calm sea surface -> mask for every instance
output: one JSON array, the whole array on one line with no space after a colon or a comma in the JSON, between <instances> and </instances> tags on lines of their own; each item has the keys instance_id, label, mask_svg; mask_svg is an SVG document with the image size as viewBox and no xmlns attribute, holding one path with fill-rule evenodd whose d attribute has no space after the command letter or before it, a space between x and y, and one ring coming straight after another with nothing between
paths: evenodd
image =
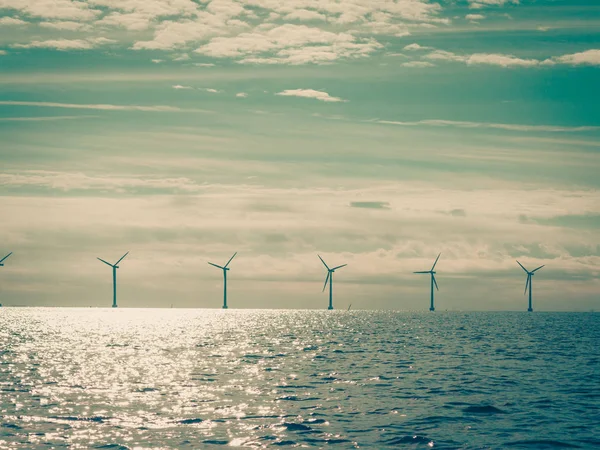
<instances>
[{"instance_id":1,"label":"calm sea surface","mask_svg":"<svg viewBox=\"0 0 600 450\"><path fill-rule=\"evenodd\" d=\"M0 448L203 448L232 447L445 448L592 448L600 446L600 315L592 313L487 313L427 312L211 310L158 309L6 308L0 308Z\"/></svg>"}]
</instances>

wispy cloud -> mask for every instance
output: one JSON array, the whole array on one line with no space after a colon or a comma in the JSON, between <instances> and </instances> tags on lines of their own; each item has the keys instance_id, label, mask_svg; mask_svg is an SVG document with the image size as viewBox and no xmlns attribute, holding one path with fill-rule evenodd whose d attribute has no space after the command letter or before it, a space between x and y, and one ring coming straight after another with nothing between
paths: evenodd
<instances>
[{"instance_id":1,"label":"wispy cloud","mask_svg":"<svg viewBox=\"0 0 600 450\"><path fill-rule=\"evenodd\" d=\"M291 96L307 98L311 98L322 101L327 102L343 102L347 101L337 97L330 96L327 92L310 89L295 89L291 90L285 90L281 92L274 94L281 96Z\"/></svg>"},{"instance_id":2,"label":"wispy cloud","mask_svg":"<svg viewBox=\"0 0 600 450\"><path fill-rule=\"evenodd\" d=\"M95 118L99 116L91 115L81 115L79 116L43 116L33 117L35 116L29 117L4 117L0 118L0 121L48 121L71 120L76 120L80 119Z\"/></svg>"},{"instance_id":3,"label":"wispy cloud","mask_svg":"<svg viewBox=\"0 0 600 450\"><path fill-rule=\"evenodd\" d=\"M5 26L17 26L26 25L28 22L22 20L17 18L9 17L0 17L0 25Z\"/></svg>"},{"instance_id":4,"label":"wispy cloud","mask_svg":"<svg viewBox=\"0 0 600 450\"><path fill-rule=\"evenodd\" d=\"M194 88L190 86L180 85L173 85L172 88L178 90L194 89Z\"/></svg>"},{"instance_id":5,"label":"wispy cloud","mask_svg":"<svg viewBox=\"0 0 600 450\"><path fill-rule=\"evenodd\" d=\"M434 64L431 63L426 61L412 61L403 63L402 62L402 66L406 67L417 68L421 68L434 67Z\"/></svg>"},{"instance_id":6,"label":"wispy cloud","mask_svg":"<svg viewBox=\"0 0 600 450\"><path fill-rule=\"evenodd\" d=\"M389 202L381 201L352 201L354 202L350 202L349 206L355 208L378 209L390 209L390 207Z\"/></svg>"},{"instance_id":7,"label":"wispy cloud","mask_svg":"<svg viewBox=\"0 0 600 450\"><path fill-rule=\"evenodd\" d=\"M479 128L498 129L514 131L521 131L566 132L575 132L600 131L600 126L578 126L574 127L545 125L529 125L513 124L491 123L463 121L439 120L427 120L403 122L399 121L377 120L376 123L405 126L427 126L469 128Z\"/></svg>"},{"instance_id":8,"label":"wispy cloud","mask_svg":"<svg viewBox=\"0 0 600 450\"><path fill-rule=\"evenodd\" d=\"M236 93L236 97L240 98L244 98L248 97L248 94L244 92L238 92L240 93Z\"/></svg>"},{"instance_id":9,"label":"wispy cloud","mask_svg":"<svg viewBox=\"0 0 600 450\"><path fill-rule=\"evenodd\" d=\"M42 41L37 40L26 44L13 44L12 47L17 48L40 48L53 49L61 51L76 50L88 50L96 47L102 45L113 43L117 41L102 37L98 37L96 38L90 38L86 40L80 39L54 39Z\"/></svg>"},{"instance_id":10,"label":"wispy cloud","mask_svg":"<svg viewBox=\"0 0 600 450\"><path fill-rule=\"evenodd\" d=\"M40 107L61 108L86 109L112 111L133 111L156 112L188 112L209 113L210 111L201 109L179 108L180 107L161 105L124 105L102 104L76 104L68 103L46 102L16 101L0 101L0 105L23 106Z\"/></svg>"}]
</instances>

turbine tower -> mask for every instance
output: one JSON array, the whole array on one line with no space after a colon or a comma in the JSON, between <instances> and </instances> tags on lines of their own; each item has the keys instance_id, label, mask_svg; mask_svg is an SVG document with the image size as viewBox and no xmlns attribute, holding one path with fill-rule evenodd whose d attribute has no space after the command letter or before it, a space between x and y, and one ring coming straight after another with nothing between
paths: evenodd
<instances>
[{"instance_id":1,"label":"turbine tower","mask_svg":"<svg viewBox=\"0 0 600 450\"><path fill-rule=\"evenodd\" d=\"M328 272L327 275L323 289L323 291L324 291L326 287L328 282L329 282L329 303L328 310L333 310L332 297L333 274L336 270L345 266L348 264L344 264L333 268L329 268L323 259L318 255L319 258L326 268Z\"/></svg>"},{"instance_id":2,"label":"turbine tower","mask_svg":"<svg viewBox=\"0 0 600 450\"><path fill-rule=\"evenodd\" d=\"M237 252L234 253L234 254L225 265L226 266L221 266L208 262L208 264L223 270L224 286L224 292L223 309L228 309L227 302L227 271L230 270L228 267L229 264L237 254Z\"/></svg>"},{"instance_id":3,"label":"turbine tower","mask_svg":"<svg viewBox=\"0 0 600 450\"><path fill-rule=\"evenodd\" d=\"M546 265L543 265L537 268L532 271L528 271L518 260L516 261L527 274L527 279L525 288L524 295L527 293L528 287L529 289L529 293L528 312L532 312L533 311L532 306L532 277L536 271L540 269Z\"/></svg>"},{"instance_id":4,"label":"turbine tower","mask_svg":"<svg viewBox=\"0 0 600 450\"><path fill-rule=\"evenodd\" d=\"M10 253L3 257L0 261L0 267L5 265L2 263L10 256L12 255L12 252L10 252Z\"/></svg>"},{"instance_id":5,"label":"turbine tower","mask_svg":"<svg viewBox=\"0 0 600 450\"><path fill-rule=\"evenodd\" d=\"M425 271L413 272L416 274L430 274L431 276L431 299L429 311L433 311L435 310L434 305L434 285L437 290L439 290L435 277L435 273L434 269L441 254L441 252L436 259L432 267L429 271Z\"/></svg>"},{"instance_id":6,"label":"turbine tower","mask_svg":"<svg viewBox=\"0 0 600 450\"><path fill-rule=\"evenodd\" d=\"M99 260L108 265L112 267L113 271L113 302L112 307L115 308L117 307L117 298L116 294L117 290L116 285L116 271L119 267L118 264L128 255L129 251L123 255L114 265L109 263L101 258L96 258Z\"/></svg>"}]
</instances>

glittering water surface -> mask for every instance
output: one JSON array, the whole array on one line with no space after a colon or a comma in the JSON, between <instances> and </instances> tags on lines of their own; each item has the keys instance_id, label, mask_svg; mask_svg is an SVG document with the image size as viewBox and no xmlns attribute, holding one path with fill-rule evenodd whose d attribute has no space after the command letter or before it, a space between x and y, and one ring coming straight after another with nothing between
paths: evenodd
<instances>
[{"instance_id":1,"label":"glittering water surface","mask_svg":"<svg viewBox=\"0 0 600 450\"><path fill-rule=\"evenodd\" d=\"M588 448L600 445L600 323L598 314L538 313L425 313L350 311L300 311L133 309L0 308L0 405L1 411L0 448L70 447L75 448L204 448L223 446L267 447L271 446L405 448Z\"/></svg>"}]
</instances>

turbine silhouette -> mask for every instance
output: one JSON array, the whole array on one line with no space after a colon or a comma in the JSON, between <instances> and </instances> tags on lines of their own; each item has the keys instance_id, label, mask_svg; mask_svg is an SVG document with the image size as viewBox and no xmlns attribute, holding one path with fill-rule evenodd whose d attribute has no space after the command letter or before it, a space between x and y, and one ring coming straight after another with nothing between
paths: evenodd
<instances>
[{"instance_id":1,"label":"turbine silhouette","mask_svg":"<svg viewBox=\"0 0 600 450\"><path fill-rule=\"evenodd\" d=\"M228 267L229 264L237 254L237 252L234 253L234 254L225 265L226 266L221 266L208 262L208 264L223 270L224 284L224 296L223 309L228 309L227 302L227 271L230 270Z\"/></svg>"},{"instance_id":2,"label":"turbine silhouette","mask_svg":"<svg viewBox=\"0 0 600 450\"><path fill-rule=\"evenodd\" d=\"M10 253L3 257L0 261L0 267L5 265L2 263L10 256L12 255L12 252L10 252Z\"/></svg>"},{"instance_id":3,"label":"turbine silhouette","mask_svg":"<svg viewBox=\"0 0 600 450\"><path fill-rule=\"evenodd\" d=\"M434 305L434 285L437 290L439 290L435 277L435 273L434 269L441 255L441 252L436 259L430 271L425 271L413 272L416 274L430 274L431 276L431 299L429 311L433 311L435 310Z\"/></svg>"},{"instance_id":4,"label":"turbine silhouette","mask_svg":"<svg viewBox=\"0 0 600 450\"><path fill-rule=\"evenodd\" d=\"M333 310L332 297L333 274L336 270L345 266L348 264L344 264L330 269L322 258L318 255L319 258L328 271L323 290L324 291L326 287L328 282L329 282L329 303L328 310Z\"/></svg>"},{"instance_id":5,"label":"turbine silhouette","mask_svg":"<svg viewBox=\"0 0 600 450\"><path fill-rule=\"evenodd\" d=\"M532 277L536 271L540 269L546 265L543 265L537 268L532 271L528 271L518 260L516 261L527 274L527 279L525 288L524 295L527 293L528 287L529 289L529 293L528 312L532 312L533 311L532 306Z\"/></svg>"},{"instance_id":6,"label":"turbine silhouette","mask_svg":"<svg viewBox=\"0 0 600 450\"><path fill-rule=\"evenodd\" d=\"M99 260L108 265L112 267L113 271L113 302L112 307L115 308L117 307L117 298L116 294L117 290L116 285L116 271L119 267L118 264L128 255L129 251L123 255L114 265L109 263L101 258L96 258Z\"/></svg>"}]
</instances>

